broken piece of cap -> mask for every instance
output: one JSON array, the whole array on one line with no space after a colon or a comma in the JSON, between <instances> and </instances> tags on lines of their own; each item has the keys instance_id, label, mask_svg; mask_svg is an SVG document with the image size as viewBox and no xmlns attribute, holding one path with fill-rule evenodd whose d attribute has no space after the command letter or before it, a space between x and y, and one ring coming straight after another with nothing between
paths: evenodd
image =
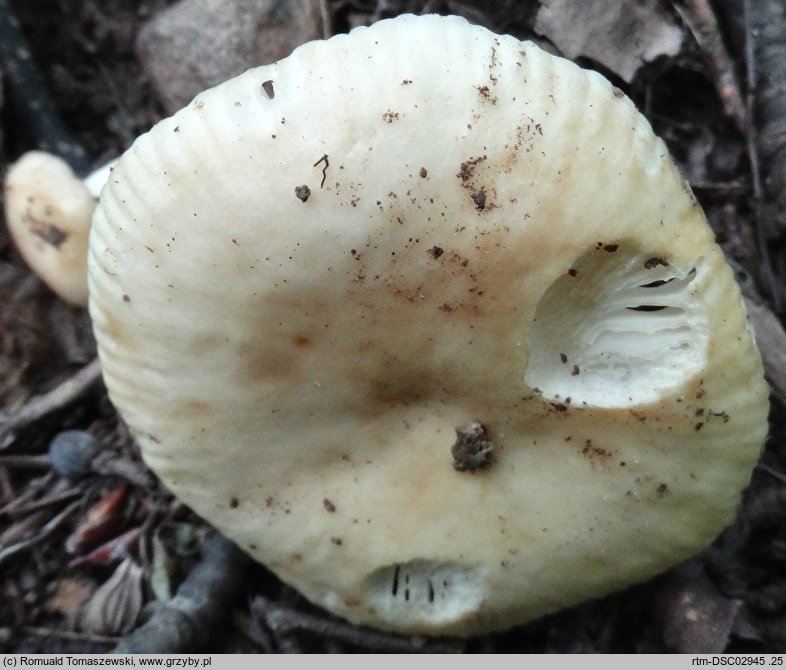
<instances>
[{"instance_id":1,"label":"broken piece of cap","mask_svg":"<svg viewBox=\"0 0 786 670\"><path fill-rule=\"evenodd\" d=\"M701 551L733 517L766 433L768 394L738 288L699 206L651 128L626 97L599 75L458 18L404 16L299 48L286 60L252 70L195 98L194 102L137 140L112 173L94 220L89 259L91 308L107 388L142 448L145 460L177 496L311 600L355 622L401 631L464 635L502 629L645 579Z\"/></svg>"},{"instance_id":2,"label":"broken piece of cap","mask_svg":"<svg viewBox=\"0 0 786 670\"><path fill-rule=\"evenodd\" d=\"M99 189L94 185L106 177L98 179L94 176L83 182L63 159L44 151L31 151L26 153L11 166L6 174L4 187L6 223L15 245L31 269L58 295L67 302L82 306L87 305L87 254L89 231Z\"/></svg>"}]
</instances>

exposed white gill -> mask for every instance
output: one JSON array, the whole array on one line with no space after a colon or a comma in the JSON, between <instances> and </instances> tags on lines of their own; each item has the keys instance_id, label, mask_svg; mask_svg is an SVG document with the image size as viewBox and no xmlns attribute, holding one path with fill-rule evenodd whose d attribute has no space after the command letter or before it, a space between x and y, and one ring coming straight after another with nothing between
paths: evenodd
<instances>
[{"instance_id":1,"label":"exposed white gill","mask_svg":"<svg viewBox=\"0 0 786 670\"><path fill-rule=\"evenodd\" d=\"M676 266L665 260L624 245L614 245L612 253L602 247L591 249L575 262L568 273L560 277L548 290L538 305L529 338L529 360L524 381L550 399L570 398L572 403L600 407L624 407L655 402L693 378L704 367L708 338L702 306L695 297L694 282L701 280L701 259L688 265Z\"/></svg>"}]
</instances>

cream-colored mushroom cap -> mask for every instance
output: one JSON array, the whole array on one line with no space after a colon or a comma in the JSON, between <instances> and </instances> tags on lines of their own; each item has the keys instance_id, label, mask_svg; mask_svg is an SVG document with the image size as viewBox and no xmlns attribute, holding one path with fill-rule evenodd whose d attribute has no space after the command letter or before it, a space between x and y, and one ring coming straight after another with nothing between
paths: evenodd
<instances>
[{"instance_id":1,"label":"cream-colored mushroom cap","mask_svg":"<svg viewBox=\"0 0 786 670\"><path fill-rule=\"evenodd\" d=\"M67 163L58 157L43 151L31 151L26 153L8 169L5 179L5 213L7 226L21 255L34 272L56 293L67 302L83 306L87 304L87 255L89 231L97 200Z\"/></svg>"},{"instance_id":2,"label":"cream-colored mushroom cap","mask_svg":"<svg viewBox=\"0 0 786 670\"><path fill-rule=\"evenodd\" d=\"M139 442L147 462L177 496L311 600L349 619L387 629L465 635L508 627L649 577L699 551L730 521L766 434L767 388L737 287L699 207L645 119L602 77L518 41L453 18L405 16L300 48L285 60L246 73L211 90L137 140L114 169L95 216L89 257L91 309L109 394Z\"/></svg>"}]
</instances>

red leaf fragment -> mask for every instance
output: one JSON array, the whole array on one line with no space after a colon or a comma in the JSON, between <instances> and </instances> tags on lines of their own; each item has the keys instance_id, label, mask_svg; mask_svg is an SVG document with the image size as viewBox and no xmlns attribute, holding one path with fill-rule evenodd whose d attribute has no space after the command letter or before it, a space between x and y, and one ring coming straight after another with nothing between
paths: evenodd
<instances>
[{"instance_id":1,"label":"red leaf fragment","mask_svg":"<svg viewBox=\"0 0 786 670\"><path fill-rule=\"evenodd\" d=\"M65 543L66 551L71 554L80 553L96 545L112 535L117 523L121 506L125 500L128 489L127 483L122 485L108 492L86 512L85 517L76 529L67 539Z\"/></svg>"},{"instance_id":2,"label":"red leaf fragment","mask_svg":"<svg viewBox=\"0 0 786 670\"><path fill-rule=\"evenodd\" d=\"M108 565L126 557L137 543L141 533L141 527L131 529L125 532L95 549L87 555L78 557L70 561L67 566L71 569L83 565L88 565L99 566Z\"/></svg>"}]
</instances>

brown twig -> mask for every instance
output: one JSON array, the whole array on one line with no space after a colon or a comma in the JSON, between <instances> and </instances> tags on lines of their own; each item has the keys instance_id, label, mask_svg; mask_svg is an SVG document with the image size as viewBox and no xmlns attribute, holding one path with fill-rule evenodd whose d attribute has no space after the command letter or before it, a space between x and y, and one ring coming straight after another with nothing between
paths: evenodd
<instances>
[{"instance_id":1,"label":"brown twig","mask_svg":"<svg viewBox=\"0 0 786 670\"><path fill-rule=\"evenodd\" d=\"M51 467L51 461L47 455L0 455L0 467L23 469L47 469Z\"/></svg>"},{"instance_id":2,"label":"brown twig","mask_svg":"<svg viewBox=\"0 0 786 670\"><path fill-rule=\"evenodd\" d=\"M3 500L13 500L16 496L15 489L10 475L8 467L0 463L0 494Z\"/></svg>"},{"instance_id":3,"label":"brown twig","mask_svg":"<svg viewBox=\"0 0 786 670\"><path fill-rule=\"evenodd\" d=\"M30 538L4 548L0 550L0 566L4 563L20 553L33 547L51 535L73 514L81 507L81 501L75 501L52 519L36 534Z\"/></svg>"},{"instance_id":4,"label":"brown twig","mask_svg":"<svg viewBox=\"0 0 786 670\"><path fill-rule=\"evenodd\" d=\"M287 643L287 639L293 632L302 632L323 638L333 639L363 650L369 650L379 653L458 653L464 649L464 641L456 639L450 639L425 641L421 638L413 638L354 625L330 618L311 615L279 604L258 595L251 604L252 612L262 620L280 642Z\"/></svg>"},{"instance_id":5,"label":"brown twig","mask_svg":"<svg viewBox=\"0 0 786 670\"><path fill-rule=\"evenodd\" d=\"M142 489L149 490L155 487L156 479L144 465L130 460L122 454L118 454L110 450L99 453L93 460L91 464L92 471L98 474L116 476Z\"/></svg>"},{"instance_id":6,"label":"brown twig","mask_svg":"<svg viewBox=\"0 0 786 670\"><path fill-rule=\"evenodd\" d=\"M0 548L13 545L34 535L46 521L48 515L43 511L38 511L29 514L21 518L15 519L13 523L9 524L0 534Z\"/></svg>"},{"instance_id":7,"label":"brown twig","mask_svg":"<svg viewBox=\"0 0 786 670\"><path fill-rule=\"evenodd\" d=\"M233 623L243 636L256 645L263 653L272 654L276 652L274 641L268 631L262 626L257 618L246 613L234 612L232 618Z\"/></svg>"},{"instance_id":8,"label":"brown twig","mask_svg":"<svg viewBox=\"0 0 786 670\"><path fill-rule=\"evenodd\" d=\"M0 509L0 514L8 513L19 507L23 504L33 499L43 491L48 490L50 486L55 479L54 473L50 472L44 476L32 481L22 493L16 497L12 499Z\"/></svg>"},{"instance_id":9,"label":"brown twig","mask_svg":"<svg viewBox=\"0 0 786 670\"><path fill-rule=\"evenodd\" d=\"M0 63L11 93L11 107L15 110L18 121L16 128L26 130L41 148L55 152L67 161L78 173L87 174L92 166L84 149L65 126L47 88L42 74L35 66L32 54L8 0L0 0Z\"/></svg>"},{"instance_id":10,"label":"brown twig","mask_svg":"<svg viewBox=\"0 0 786 670\"><path fill-rule=\"evenodd\" d=\"M762 46L754 43L753 16L750 0L743 0L745 35L744 53L745 57L747 94L746 99L746 111L748 122L746 129L746 144L752 179L754 219L757 248L760 255L762 278L772 301L775 311L780 313L783 309L783 290L775 275L771 260L770 243L776 237L779 226L777 218L764 217L765 191L763 185L759 152L760 148L771 142L772 138L759 136L754 119L758 99L771 97L766 81L761 87L765 96L757 95L760 85L757 67L757 53L762 52ZM779 200L786 200L786 191L781 183L773 186L773 193L768 194L777 216ZM780 169L786 171L786 143L781 142L780 147L783 151L773 154L781 159ZM767 111L774 107L776 113L779 108L777 104L761 104L764 108L761 114L764 118L764 123L768 126ZM759 20L766 6L770 6L769 0L760 0L756 6ZM780 91L779 100L786 114L786 96ZM776 75L772 66L773 72L768 72L767 80ZM786 228L786 221L780 220L780 228ZM784 30L783 24L777 29ZM777 92L780 86L774 86ZM784 219L782 210L780 219ZM775 150L770 146L770 153Z\"/></svg>"},{"instance_id":11,"label":"brown twig","mask_svg":"<svg viewBox=\"0 0 786 670\"><path fill-rule=\"evenodd\" d=\"M734 120L740 132L745 132L747 125L746 109L734 65L723 41L716 16L708 0L684 0L685 10L682 15L687 25L703 52L714 77L716 89L721 100L726 114Z\"/></svg>"},{"instance_id":12,"label":"brown twig","mask_svg":"<svg viewBox=\"0 0 786 670\"><path fill-rule=\"evenodd\" d=\"M78 399L88 390L101 379L101 371L98 359L92 361L71 377L44 395L36 396L31 399L17 411L0 419L0 449L8 447L16 438L17 433L34 422L54 412L64 408Z\"/></svg>"},{"instance_id":13,"label":"brown twig","mask_svg":"<svg viewBox=\"0 0 786 670\"><path fill-rule=\"evenodd\" d=\"M764 362L765 374L772 393L782 404L786 405L786 332L775 314L760 300L755 300L748 298L746 302L747 310L755 331L756 340Z\"/></svg>"},{"instance_id":14,"label":"brown twig","mask_svg":"<svg viewBox=\"0 0 786 670\"><path fill-rule=\"evenodd\" d=\"M323 40L332 37L332 25L330 9L328 7L327 0L319 0L319 5L321 25L321 32Z\"/></svg>"},{"instance_id":15,"label":"brown twig","mask_svg":"<svg viewBox=\"0 0 786 670\"><path fill-rule=\"evenodd\" d=\"M92 634L69 631L57 629L28 626L23 626L18 629L23 633L39 637L50 638L55 637L71 641L95 643L110 645L116 644L118 638Z\"/></svg>"},{"instance_id":16,"label":"brown twig","mask_svg":"<svg viewBox=\"0 0 786 670\"><path fill-rule=\"evenodd\" d=\"M72 489L43 498L24 505L19 505L9 509L3 508L0 513L7 512L16 515L26 514L47 507L66 502L78 497L82 497L85 493L81 488L72 488Z\"/></svg>"},{"instance_id":17,"label":"brown twig","mask_svg":"<svg viewBox=\"0 0 786 670\"><path fill-rule=\"evenodd\" d=\"M780 482L786 484L786 474L782 473L766 464L762 462L759 462L756 467L760 470L767 473L769 475Z\"/></svg>"}]
</instances>

